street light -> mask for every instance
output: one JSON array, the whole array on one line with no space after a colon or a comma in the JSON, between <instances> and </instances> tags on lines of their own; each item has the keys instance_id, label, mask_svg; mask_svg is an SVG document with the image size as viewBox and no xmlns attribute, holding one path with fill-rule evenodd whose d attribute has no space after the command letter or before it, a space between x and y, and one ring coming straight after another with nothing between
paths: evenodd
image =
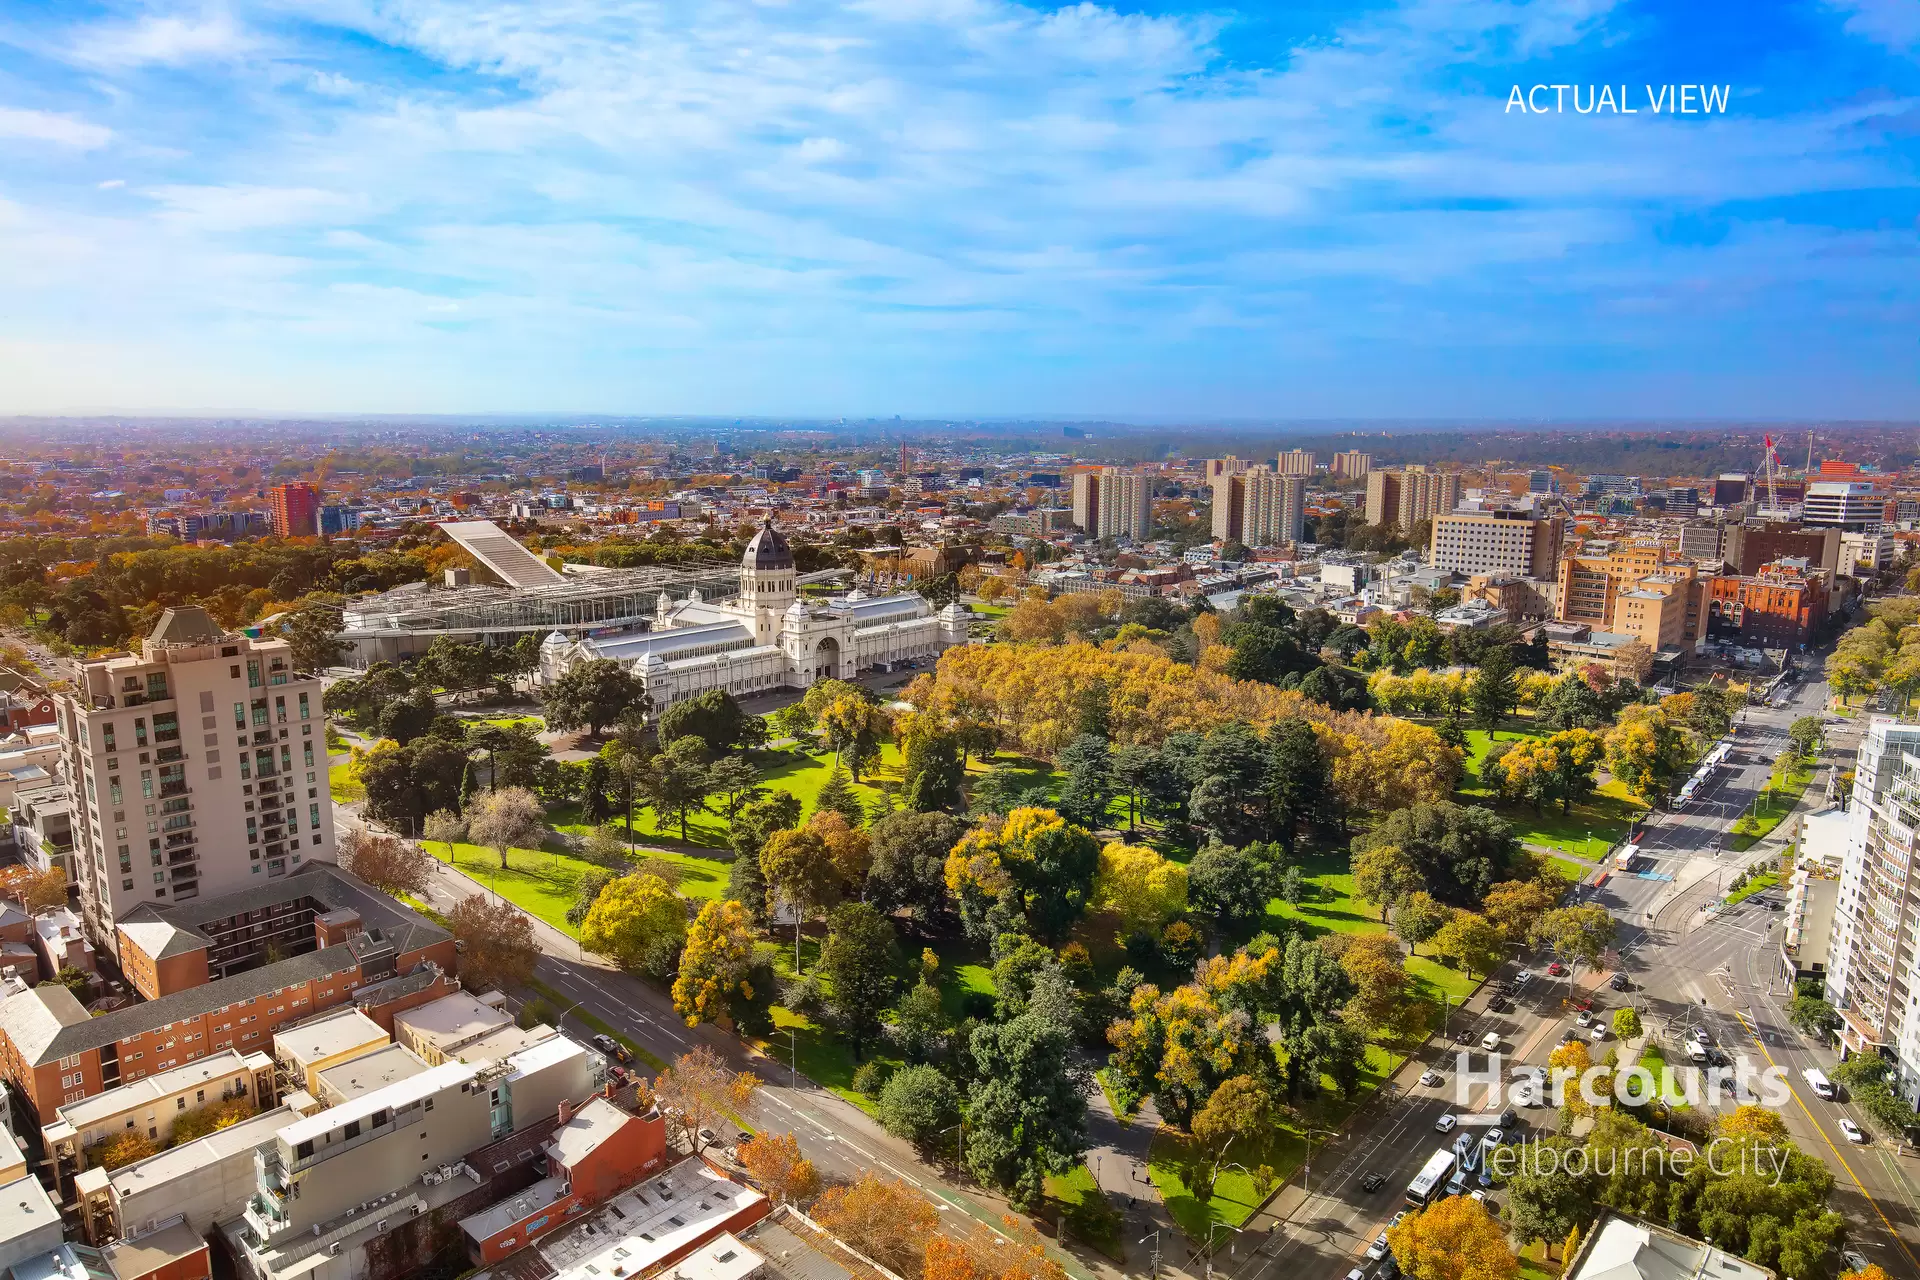
<instances>
[{"instance_id":1,"label":"street light","mask_svg":"<svg viewBox=\"0 0 1920 1280\"><path fill-rule=\"evenodd\" d=\"M1150 1257L1149 1280L1156 1280L1161 1256L1159 1244L1161 1229L1156 1227L1148 1236L1144 1236L1137 1241L1137 1245L1146 1244L1150 1239L1153 1243Z\"/></svg>"},{"instance_id":2,"label":"street light","mask_svg":"<svg viewBox=\"0 0 1920 1280\"><path fill-rule=\"evenodd\" d=\"M1302 1188L1304 1192L1310 1194L1311 1163L1313 1152L1312 1136L1316 1133L1324 1134L1330 1138L1337 1137L1337 1131L1318 1129L1309 1126L1306 1130L1307 1148L1305 1157Z\"/></svg>"}]
</instances>

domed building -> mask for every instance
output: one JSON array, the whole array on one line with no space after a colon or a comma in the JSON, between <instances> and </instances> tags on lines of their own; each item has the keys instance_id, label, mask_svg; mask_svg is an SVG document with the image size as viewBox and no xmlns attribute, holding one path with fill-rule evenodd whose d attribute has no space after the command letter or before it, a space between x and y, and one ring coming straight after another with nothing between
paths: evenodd
<instances>
[{"instance_id":1,"label":"domed building","mask_svg":"<svg viewBox=\"0 0 1920 1280\"><path fill-rule=\"evenodd\" d=\"M918 593L870 597L858 590L811 605L800 598L792 550L770 517L749 541L743 556L739 596L728 602L707 602L696 589L677 602L664 595L649 628L575 640L555 631L542 645L539 679L551 682L575 663L609 658L629 665L644 681L655 712L710 689L721 689L739 697L785 688L804 688L825 678L851 679L860 673L931 658L967 639L970 611L956 602L937 612Z\"/></svg>"}]
</instances>

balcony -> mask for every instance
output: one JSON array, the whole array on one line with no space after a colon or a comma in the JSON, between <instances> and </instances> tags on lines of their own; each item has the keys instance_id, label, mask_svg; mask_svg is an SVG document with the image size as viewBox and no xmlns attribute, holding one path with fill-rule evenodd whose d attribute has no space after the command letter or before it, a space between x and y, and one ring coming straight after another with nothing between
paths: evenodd
<instances>
[{"instance_id":1,"label":"balcony","mask_svg":"<svg viewBox=\"0 0 1920 1280\"><path fill-rule=\"evenodd\" d=\"M182 796L191 794L191 788L182 780L181 782L162 782L159 793L163 797L171 797Z\"/></svg>"},{"instance_id":2,"label":"balcony","mask_svg":"<svg viewBox=\"0 0 1920 1280\"><path fill-rule=\"evenodd\" d=\"M197 849L191 846L168 851L168 866L182 866L197 862Z\"/></svg>"}]
</instances>

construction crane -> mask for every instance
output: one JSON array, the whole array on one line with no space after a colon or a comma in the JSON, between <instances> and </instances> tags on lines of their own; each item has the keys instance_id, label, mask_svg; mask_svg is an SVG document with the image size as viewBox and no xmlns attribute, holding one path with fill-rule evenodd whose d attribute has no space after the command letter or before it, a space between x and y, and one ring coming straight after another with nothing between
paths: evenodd
<instances>
[{"instance_id":1,"label":"construction crane","mask_svg":"<svg viewBox=\"0 0 1920 1280\"><path fill-rule=\"evenodd\" d=\"M1768 497L1768 510L1778 511L1777 481L1780 464L1780 458L1772 436L1768 433L1763 439L1763 457L1761 467Z\"/></svg>"}]
</instances>

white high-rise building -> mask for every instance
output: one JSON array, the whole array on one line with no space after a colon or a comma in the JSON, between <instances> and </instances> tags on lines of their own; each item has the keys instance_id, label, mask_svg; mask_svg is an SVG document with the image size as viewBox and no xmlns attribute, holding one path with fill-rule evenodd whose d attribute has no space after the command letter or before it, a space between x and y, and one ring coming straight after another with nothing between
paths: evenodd
<instances>
[{"instance_id":1,"label":"white high-rise building","mask_svg":"<svg viewBox=\"0 0 1920 1280\"><path fill-rule=\"evenodd\" d=\"M1311 476L1315 469L1315 456L1311 451L1297 449L1278 453L1274 470L1279 474L1285 476Z\"/></svg>"},{"instance_id":2,"label":"white high-rise building","mask_svg":"<svg viewBox=\"0 0 1920 1280\"><path fill-rule=\"evenodd\" d=\"M1074 524L1091 538L1112 537L1146 541L1151 531L1152 476L1146 472L1116 467L1103 467L1097 470L1074 474L1072 494Z\"/></svg>"},{"instance_id":3,"label":"white high-rise building","mask_svg":"<svg viewBox=\"0 0 1920 1280\"><path fill-rule=\"evenodd\" d=\"M117 952L116 922L136 904L225 894L292 873L304 860L335 861L320 680L295 668L289 641L223 632L198 605L166 610L138 653L76 663L74 690L61 695L57 709L71 803L74 868L88 929L97 944Z\"/></svg>"},{"instance_id":4,"label":"white high-rise building","mask_svg":"<svg viewBox=\"0 0 1920 1280\"><path fill-rule=\"evenodd\" d=\"M1872 483L1853 481L1817 481L1807 486L1802 506L1804 524L1811 526L1836 527L1846 530L1865 531L1878 530L1884 521L1885 501L1874 496Z\"/></svg>"},{"instance_id":5,"label":"white high-rise building","mask_svg":"<svg viewBox=\"0 0 1920 1280\"><path fill-rule=\"evenodd\" d=\"M1242 514L1242 540L1247 546L1260 547L1302 541L1304 532L1306 478L1303 474L1282 475L1261 467L1249 471L1244 478L1245 490Z\"/></svg>"},{"instance_id":6,"label":"white high-rise building","mask_svg":"<svg viewBox=\"0 0 1920 1280\"><path fill-rule=\"evenodd\" d=\"M1830 944L1826 996L1842 1016L1841 1039L1848 1052L1882 1052L1897 1062L1897 1091L1912 1102L1920 1099L1920 883L1913 875L1920 854L1920 725L1878 715L1871 720L1860 747L1850 804L1848 836Z\"/></svg>"}]
</instances>

